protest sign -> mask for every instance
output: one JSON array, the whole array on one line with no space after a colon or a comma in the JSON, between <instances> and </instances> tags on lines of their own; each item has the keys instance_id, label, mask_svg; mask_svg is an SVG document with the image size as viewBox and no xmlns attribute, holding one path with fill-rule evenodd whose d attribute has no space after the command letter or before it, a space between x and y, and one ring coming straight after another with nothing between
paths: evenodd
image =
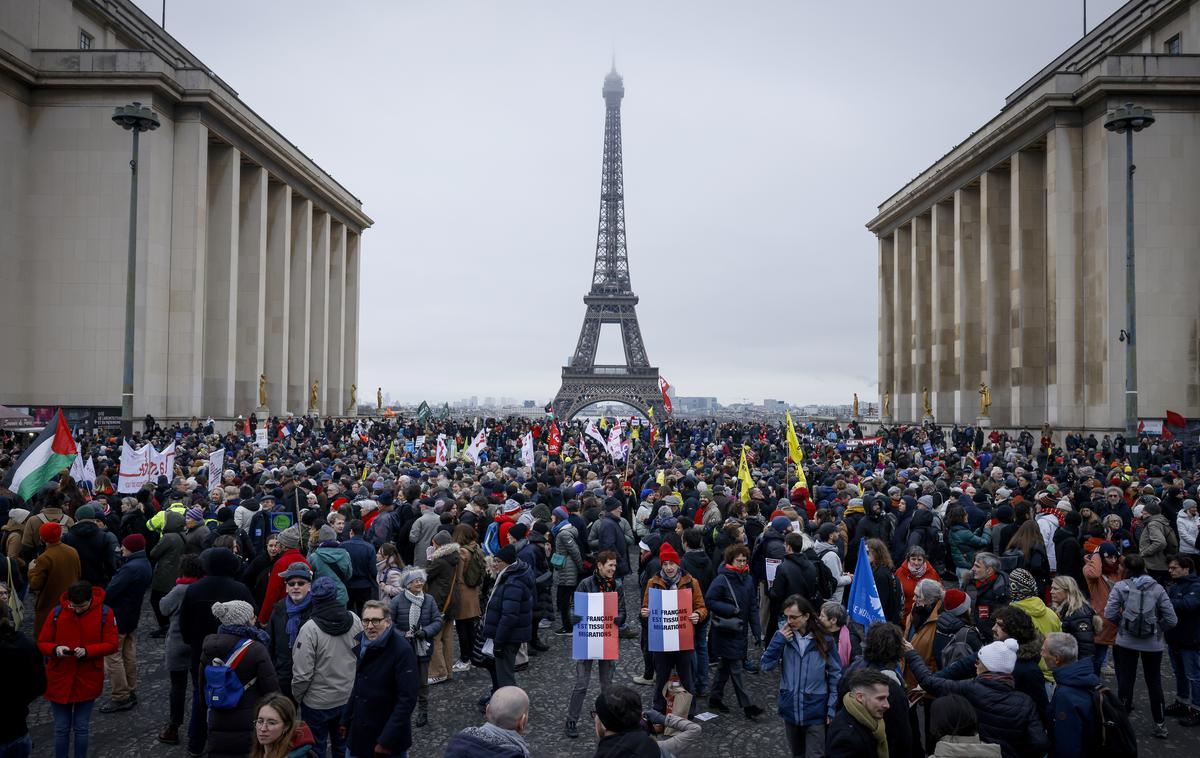
<instances>
[{"instance_id":1,"label":"protest sign","mask_svg":"<svg viewBox=\"0 0 1200 758\"><path fill-rule=\"evenodd\" d=\"M689 616L693 612L691 589L673 590L662 590L651 588L649 592L648 645L650 652L661 652L689 651L693 649L693 628Z\"/></svg>"},{"instance_id":2,"label":"protest sign","mask_svg":"<svg viewBox=\"0 0 1200 758\"><path fill-rule=\"evenodd\" d=\"M208 464L208 473L207 486L210 491L219 485L222 481L225 455L225 451L223 448L215 451L209 455Z\"/></svg>"},{"instance_id":3,"label":"protest sign","mask_svg":"<svg viewBox=\"0 0 1200 758\"><path fill-rule=\"evenodd\" d=\"M618 645L618 630L615 624L617 613L617 592L594 593L575 592L574 603L575 614L581 617L580 622L574 626L573 633L572 655L575 660L617 660L619 656Z\"/></svg>"},{"instance_id":4,"label":"protest sign","mask_svg":"<svg viewBox=\"0 0 1200 758\"><path fill-rule=\"evenodd\" d=\"M773 584L778 568L782 561L781 559L765 558L765 572L767 580L768 588Z\"/></svg>"}]
</instances>

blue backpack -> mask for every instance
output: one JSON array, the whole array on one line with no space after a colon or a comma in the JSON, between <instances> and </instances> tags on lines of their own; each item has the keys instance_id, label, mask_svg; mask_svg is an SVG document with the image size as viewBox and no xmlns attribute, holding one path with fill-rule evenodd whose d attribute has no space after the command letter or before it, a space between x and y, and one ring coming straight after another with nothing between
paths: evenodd
<instances>
[{"instance_id":1,"label":"blue backpack","mask_svg":"<svg viewBox=\"0 0 1200 758\"><path fill-rule=\"evenodd\" d=\"M489 556L494 556L500 551L499 536L499 523L494 521L488 525L484 535L483 548L484 552Z\"/></svg>"},{"instance_id":2,"label":"blue backpack","mask_svg":"<svg viewBox=\"0 0 1200 758\"><path fill-rule=\"evenodd\" d=\"M218 658L204 668L205 688L205 697L208 709L227 710L237 708L247 688L254 686L256 677L243 685L235 670L253 640L245 639L232 650L227 663Z\"/></svg>"}]
</instances>

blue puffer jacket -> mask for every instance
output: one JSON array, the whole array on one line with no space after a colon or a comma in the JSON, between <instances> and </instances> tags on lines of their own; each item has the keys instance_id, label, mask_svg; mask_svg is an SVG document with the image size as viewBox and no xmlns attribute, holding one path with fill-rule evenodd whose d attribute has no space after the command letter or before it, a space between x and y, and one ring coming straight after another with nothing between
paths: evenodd
<instances>
[{"instance_id":1,"label":"blue puffer jacket","mask_svg":"<svg viewBox=\"0 0 1200 758\"><path fill-rule=\"evenodd\" d=\"M532 618L536 592L532 569L525 563L519 560L503 571L497 580L485 609L482 626L483 639L492 639L496 645L527 643L531 638Z\"/></svg>"},{"instance_id":2,"label":"blue puffer jacket","mask_svg":"<svg viewBox=\"0 0 1200 758\"><path fill-rule=\"evenodd\" d=\"M837 651L837 642L825 636L827 657L823 659L810 637L794 634L789 642L781 632L777 630L760 660L763 671L771 670L782 661L782 672L779 686L778 713L787 723L805 726L824 724L826 719L834 716L838 699L837 686L842 674L842 666Z\"/></svg>"},{"instance_id":3,"label":"blue puffer jacket","mask_svg":"<svg viewBox=\"0 0 1200 758\"><path fill-rule=\"evenodd\" d=\"M1166 632L1165 641L1174 648L1192 650L1200 648L1200 576L1192 574L1174 581L1168 591L1168 596L1175 611L1178 621L1177 625Z\"/></svg>"},{"instance_id":4,"label":"blue puffer jacket","mask_svg":"<svg viewBox=\"0 0 1200 758\"><path fill-rule=\"evenodd\" d=\"M710 625L710 640L716 657L743 661L747 648L747 629L754 635L754 639L761 639L762 635L759 617L758 595L753 578L749 572L741 573L732 570L724 564L718 569L718 576L712 581L704 598L705 604L711 614L722 617L739 617L745 622L741 633L723 633Z\"/></svg>"},{"instance_id":5,"label":"blue puffer jacket","mask_svg":"<svg viewBox=\"0 0 1200 758\"><path fill-rule=\"evenodd\" d=\"M1054 670L1053 675L1058 685L1050 702L1047 722L1050 732L1050 758L1074 758L1092 753L1085 748L1095 748L1093 735L1096 731L1093 694L1091 690L1101 683L1094 673L1092 659L1088 657L1071 663Z\"/></svg>"}]
</instances>

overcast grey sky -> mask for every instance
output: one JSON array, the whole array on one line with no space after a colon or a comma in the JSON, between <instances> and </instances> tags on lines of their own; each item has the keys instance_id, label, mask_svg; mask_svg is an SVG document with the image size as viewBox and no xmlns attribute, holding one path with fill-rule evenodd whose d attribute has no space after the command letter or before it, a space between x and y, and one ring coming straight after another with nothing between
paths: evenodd
<instances>
[{"instance_id":1,"label":"overcast grey sky","mask_svg":"<svg viewBox=\"0 0 1200 758\"><path fill-rule=\"evenodd\" d=\"M613 50L627 90L622 109L628 251L640 322L649 357L681 395L715 395L724 403L773 397L801 403L876 399L877 248L864 226L880 202L998 112L1004 97L1082 35L1082 0L920 0L913 2L535 2L256 0L167 0L166 29L240 93L241 98L361 199L376 225L363 236L359 398L371 396L379 384L399 400L452 400L473 394L548 401L558 389L560 368L577 342L595 247L604 111L600 88ZM1092 26L1121 5L1117 0L1090 0L1088 18ZM619 354L619 340L606 334L599 359ZM161 0L135 0L158 20Z\"/></svg>"}]
</instances>

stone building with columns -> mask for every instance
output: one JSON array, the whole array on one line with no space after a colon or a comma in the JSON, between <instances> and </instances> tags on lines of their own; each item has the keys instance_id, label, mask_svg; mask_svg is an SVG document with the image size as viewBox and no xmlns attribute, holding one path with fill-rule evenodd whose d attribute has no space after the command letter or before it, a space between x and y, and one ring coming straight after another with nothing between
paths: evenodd
<instances>
[{"instance_id":1,"label":"stone building with columns","mask_svg":"<svg viewBox=\"0 0 1200 758\"><path fill-rule=\"evenodd\" d=\"M346 413L357 378L362 232L373 224L358 199L243 102L235 91L129 0L0 0L0 255L7 275L0 277L0 324L4 324L5 359L0 362L0 404L23 406L119 407L121 399L128 234L131 134L110 121L115 107L137 100L156 111L162 127L142 135L138 176L135 336L135 417L228 419L259 407L259 376L264 375L270 413L307 412L312 384L317 383L317 410L330 416Z\"/></svg>"},{"instance_id":2,"label":"stone building with columns","mask_svg":"<svg viewBox=\"0 0 1200 758\"><path fill-rule=\"evenodd\" d=\"M1200 417L1200 88L1200 0L1134 0L1123 6L1006 98L1001 112L881 204L867 228L877 236L879 271L879 389L897 423L922 420L925 391L937 423L973 423L980 415L980 384L991 388L990 424L1005 428L1038 427L1046 422L1056 429L1121 430L1125 424L1125 347L1118 337L1126 325L1126 139L1105 129L1105 114L1129 101L1153 109L1157 122L1134 137L1137 330L1140 418L1161 419L1168 408L1191 418Z\"/></svg>"}]
</instances>

